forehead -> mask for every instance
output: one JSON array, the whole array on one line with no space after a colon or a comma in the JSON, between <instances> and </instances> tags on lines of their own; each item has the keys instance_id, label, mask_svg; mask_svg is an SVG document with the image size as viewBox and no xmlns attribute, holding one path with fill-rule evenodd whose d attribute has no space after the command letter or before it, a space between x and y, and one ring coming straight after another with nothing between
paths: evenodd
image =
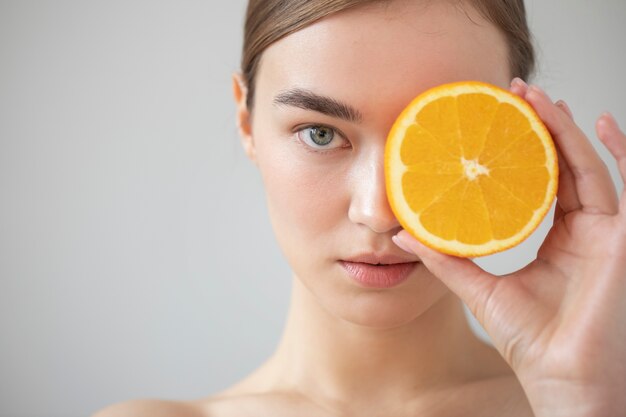
<instances>
[{"instance_id":1,"label":"forehead","mask_svg":"<svg viewBox=\"0 0 626 417\"><path fill-rule=\"evenodd\" d=\"M402 1L389 2L378 2L336 13L279 40L264 51L256 81L256 105L266 105L276 92L295 87L304 88L339 99L359 108L364 115L380 110L381 106L397 113L416 95L427 88L444 82L473 79L503 86L508 84L509 73L506 43L496 27L485 20L469 6L458 7L443 1L436 2Z\"/></svg>"}]
</instances>

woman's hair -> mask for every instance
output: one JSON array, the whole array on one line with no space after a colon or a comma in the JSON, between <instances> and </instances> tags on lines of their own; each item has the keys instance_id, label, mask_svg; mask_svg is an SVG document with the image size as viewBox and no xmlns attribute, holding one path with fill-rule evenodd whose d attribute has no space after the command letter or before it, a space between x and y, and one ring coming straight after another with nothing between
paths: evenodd
<instances>
[{"instance_id":1,"label":"woman's hair","mask_svg":"<svg viewBox=\"0 0 626 417\"><path fill-rule=\"evenodd\" d=\"M269 46L278 40L307 26L328 15L367 3L382 2L386 0L249 0L246 13L241 68L247 87L247 106L251 111L254 97L255 79L262 53ZM533 72L535 61L534 51L526 19L524 0L447 0L458 5L466 3L472 6L488 21L495 25L505 37L509 50L509 64L511 75L527 80Z\"/></svg>"}]
</instances>

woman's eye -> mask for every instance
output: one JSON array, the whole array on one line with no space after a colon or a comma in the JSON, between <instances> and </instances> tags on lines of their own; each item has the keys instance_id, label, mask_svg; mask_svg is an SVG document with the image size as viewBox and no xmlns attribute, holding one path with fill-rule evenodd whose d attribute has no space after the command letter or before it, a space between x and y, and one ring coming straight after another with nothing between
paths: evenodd
<instances>
[{"instance_id":1,"label":"woman's eye","mask_svg":"<svg viewBox=\"0 0 626 417\"><path fill-rule=\"evenodd\" d=\"M332 128L324 126L310 126L298 130L297 134L299 139L306 145L314 149L324 149L324 150L344 147L346 140Z\"/></svg>"}]
</instances>

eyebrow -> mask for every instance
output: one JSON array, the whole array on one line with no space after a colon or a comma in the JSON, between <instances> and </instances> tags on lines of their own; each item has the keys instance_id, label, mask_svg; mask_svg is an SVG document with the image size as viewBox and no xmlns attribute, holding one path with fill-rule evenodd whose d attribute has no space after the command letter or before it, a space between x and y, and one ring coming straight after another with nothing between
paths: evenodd
<instances>
[{"instance_id":1,"label":"eyebrow","mask_svg":"<svg viewBox=\"0 0 626 417\"><path fill-rule=\"evenodd\" d=\"M327 96L319 95L309 90L299 88L295 88L281 92L274 98L273 103L276 105L286 105L296 107L307 110L311 110L333 117L346 120L352 122L360 122L363 118L361 113L357 110L349 105Z\"/></svg>"}]
</instances>

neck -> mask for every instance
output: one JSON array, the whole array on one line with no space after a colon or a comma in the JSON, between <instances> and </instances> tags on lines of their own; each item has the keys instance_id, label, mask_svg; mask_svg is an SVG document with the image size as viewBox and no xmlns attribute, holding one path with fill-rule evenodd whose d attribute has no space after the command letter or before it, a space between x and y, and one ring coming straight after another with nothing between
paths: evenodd
<instances>
[{"instance_id":1,"label":"neck","mask_svg":"<svg viewBox=\"0 0 626 417\"><path fill-rule=\"evenodd\" d=\"M293 284L291 305L284 334L278 349L270 361L276 379L287 386L326 397L360 399L388 397L390 401L396 401L428 388L460 384L492 370L485 370L485 360L493 354L490 349L475 337L468 324L460 301L450 293L446 294L420 316L409 322L393 328L373 328L354 324L332 315L319 304L312 293L295 277Z\"/></svg>"}]
</instances>

